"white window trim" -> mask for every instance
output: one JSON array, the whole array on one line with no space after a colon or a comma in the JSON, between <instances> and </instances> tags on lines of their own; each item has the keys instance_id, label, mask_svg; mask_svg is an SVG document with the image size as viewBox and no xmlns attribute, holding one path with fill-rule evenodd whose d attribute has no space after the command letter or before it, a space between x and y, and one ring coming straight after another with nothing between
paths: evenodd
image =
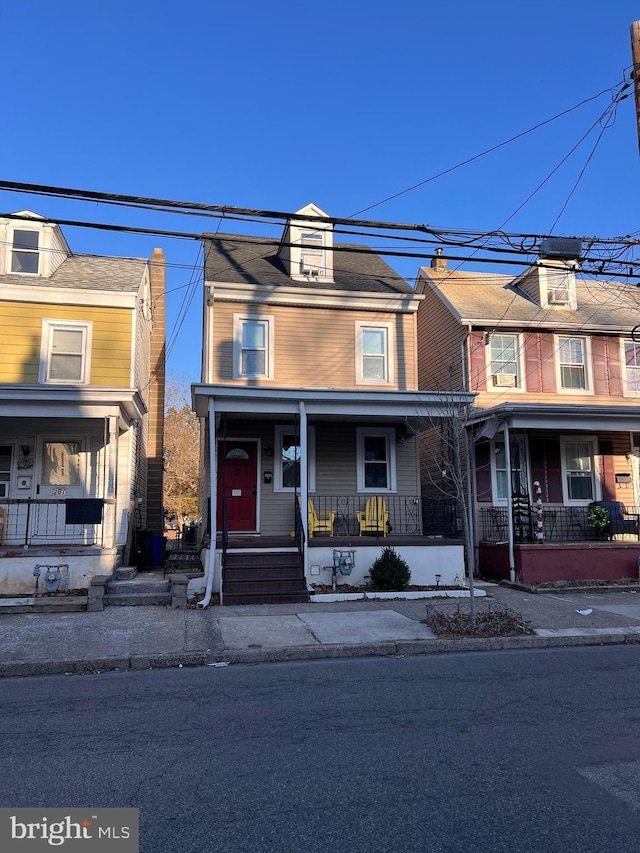
<instances>
[{"instance_id":1,"label":"white window trim","mask_svg":"<svg viewBox=\"0 0 640 853\"><path fill-rule=\"evenodd\" d=\"M495 447L496 441L504 443L504 433L499 433L495 438L490 441L490 452L492 501L493 505L498 506L507 506L508 502L507 498L498 497L496 454ZM528 437L526 434L523 438L523 451L525 458L525 464L523 467L526 482L531 483L530 466L530 458L528 442ZM513 472L513 459L511 459L512 465Z\"/></svg>"},{"instance_id":2,"label":"white window trim","mask_svg":"<svg viewBox=\"0 0 640 853\"><path fill-rule=\"evenodd\" d=\"M275 316L263 314L239 313L233 315L233 379L262 379L273 380L275 375L274 366L274 338ZM267 337L266 346L266 370L264 374L246 374L242 372L242 328L245 321L254 322L261 322L265 324Z\"/></svg>"},{"instance_id":3,"label":"white window trim","mask_svg":"<svg viewBox=\"0 0 640 853\"><path fill-rule=\"evenodd\" d=\"M281 454L282 436L286 434L295 434L296 429L295 425L276 425L274 435L274 457L273 492L287 492L292 493L295 491L294 487L286 487L282 485L282 461ZM308 479L308 488L309 492L315 492L316 484L316 438L315 427L309 426L307 432L307 457Z\"/></svg>"},{"instance_id":4,"label":"white window trim","mask_svg":"<svg viewBox=\"0 0 640 853\"><path fill-rule=\"evenodd\" d=\"M394 428L357 427L356 432L356 454L357 476L357 492L367 494L395 493L397 489L396 466L396 432ZM364 437L379 437L386 437L388 488L365 488Z\"/></svg>"},{"instance_id":5,"label":"white window trim","mask_svg":"<svg viewBox=\"0 0 640 853\"><path fill-rule=\"evenodd\" d=\"M593 395L591 342L590 336L565 334L555 336L555 358L556 380L557 393L561 394L578 395ZM585 379L586 387L583 389L570 389L562 387L561 376L560 349L560 341L564 339L574 339L584 341L584 357Z\"/></svg>"},{"instance_id":6,"label":"white window trim","mask_svg":"<svg viewBox=\"0 0 640 853\"><path fill-rule=\"evenodd\" d=\"M526 392L524 349L523 336L519 333L506 331L496 330L493 334L501 336L510 336L516 339L515 350L516 348L517 377L519 380L519 384L515 386L498 386L493 384L493 375L491 372L491 335L489 335L489 340L485 348L486 352L486 361L487 391L495 393L521 393Z\"/></svg>"},{"instance_id":7,"label":"white window trim","mask_svg":"<svg viewBox=\"0 0 640 853\"><path fill-rule=\"evenodd\" d=\"M601 500L601 491L600 474L598 462L599 456L599 449L597 436L593 435L581 435L566 435L560 436L560 450L562 485L563 495L563 503L568 506L587 506L593 501ZM570 499L568 493L566 459L566 444L576 442L587 443L591 444L592 462L592 489L593 497L589 499Z\"/></svg>"},{"instance_id":8,"label":"white window trim","mask_svg":"<svg viewBox=\"0 0 640 853\"><path fill-rule=\"evenodd\" d=\"M393 322L369 322L357 320L355 324L355 333L356 343L355 347L356 359L356 383L368 385L395 385L394 345ZM363 348L363 333L365 329L386 330L385 379L368 379L364 377Z\"/></svg>"},{"instance_id":9,"label":"white window trim","mask_svg":"<svg viewBox=\"0 0 640 853\"><path fill-rule=\"evenodd\" d=\"M627 369L625 350L625 344L631 344L640 347L640 343L637 343L630 339L620 339L620 359L622 375L622 382L623 396L627 397L636 398L640 397L640 391L636 391L630 390L628 386Z\"/></svg>"},{"instance_id":10,"label":"white window trim","mask_svg":"<svg viewBox=\"0 0 640 853\"><path fill-rule=\"evenodd\" d=\"M8 275L29 277L34 278L43 276L43 264L44 260L43 247L43 234L42 229L31 227L26 223L16 225L10 229L7 251L6 271ZM38 234L38 250L29 249L17 250L38 255L38 272L13 271L12 267L15 236L15 231L24 231Z\"/></svg>"},{"instance_id":11,"label":"white window trim","mask_svg":"<svg viewBox=\"0 0 640 853\"><path fill-rule=\"evenodd\" d=\"M90 368L92 344L92 329L93 325L91 321L80 321L49 319L45 318L42 322L41 347L39 371L39 382L44 384L77 385L87 385L90 381ZM49 375L51 363L51 347L53 331L66 328L83 331L82 360L81 379L51 379Z\"/></svg>"}]
</instances>

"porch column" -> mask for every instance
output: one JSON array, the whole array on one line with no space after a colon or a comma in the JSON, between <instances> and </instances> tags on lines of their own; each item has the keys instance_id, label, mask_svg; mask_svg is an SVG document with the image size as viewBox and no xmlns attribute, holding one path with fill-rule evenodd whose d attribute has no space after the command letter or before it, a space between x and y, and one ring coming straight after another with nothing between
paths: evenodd
<instances>
[{"instance_id":1,"label":"porch column","mask_svg":"<svg viewBox=\"0 0 640 853\"><path fill-rule=\"evenodd\" d=\"M307 421L306 407L304 401L299 401L300 439L300 483L301 515L302 525L304 536L303 556L305 581L308 577L308 519L308 449L307 432L308 428Z\"/></svg>"},{"instance_id":2,"label":"porch column","mask_svg":"<svg viewBox=\"0 0 640 853\"><path fill-rule=\"evenodd\" d=\"M508 551L510 580L513 584L516 578L515 573L514 540L513 518L512 505L512 479L510 449L510 438L508 425L505 421L504 426L505 461L507 472L507 485L508 537Z\"/></svg>"},{"instance_id":3,"label":"porch column","mask_svg":"<svg viewBox=\"0 0 640 853\"><path fill-rule=\"evenodd\" d=\"M112 499L116 499L117 466L118 444L118 416L108 416L108 464L106 497ZM118 513L116 504L105 504L103 510L104 515L109 513L110 523L107 534L108 547L116 548L116 529Z\"/></svg>"},{"instance_id":4,"label":"porch column","mask_svg":"<svg viewBox=\"0 0 640 853\"><path fill-rule=\"evenodd\" d=\"M216 533L217 487L217 445L214 397L209 397L207 421L209 440L210 495L210 516L209 520L211 533L207 563L207 579L204 599L198 605L205 609L209 604L212 596L216 551ZM220 587L220 602L222 605L222 581Z\"/></svg>"}]
</instances>

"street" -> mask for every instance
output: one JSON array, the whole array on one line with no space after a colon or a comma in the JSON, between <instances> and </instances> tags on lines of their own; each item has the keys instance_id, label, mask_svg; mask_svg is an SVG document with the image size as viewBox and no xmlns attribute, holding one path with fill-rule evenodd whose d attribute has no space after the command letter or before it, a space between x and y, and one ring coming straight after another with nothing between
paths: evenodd
<instances>
[{"instance_id":1,"label":"street","mask_svg":"<svg viewBox=\"0 0 640 853\"><path fill-rule=\"evenodd\" d=\"M0 806L132 806L140 808L140 850L146 852L234 851L451 851L541 853L623 853L637 851L640 826L640 646L475 653L407 658L342 660L2 680L0 687L3 753Z\"/></svg>"}]
</instances>

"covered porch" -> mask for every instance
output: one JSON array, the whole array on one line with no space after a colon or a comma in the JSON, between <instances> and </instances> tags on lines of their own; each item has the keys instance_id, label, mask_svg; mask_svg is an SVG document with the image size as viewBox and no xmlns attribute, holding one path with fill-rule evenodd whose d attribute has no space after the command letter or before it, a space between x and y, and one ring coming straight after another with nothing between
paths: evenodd
<instances>
[{"instance_id":1,"label":"covered porch","mask_svg":"<svg viewBox=\"0 0 640 853\"><path fill-rule=\"evenodd\" d=\"M446 414L446 407L436 395L402 392L338 391L322 389L272 389L201 385L193 387L194 409L206 420L208 509L209 534L216 547L211 549L207 574L212 587L224 584L226 554L240 538L251 537L253 546L268 551L275 540L298 553L301 577L306 585L316 576L314 567L331 563L333 550L361 550L363 566L365 542L378 553L385 544L409 548L412 568L420 562L418 552L427 541L426 536L440 537L457 534L457 521L450 505L425 507L420 496L417 434L428 420ZM461 561L456 561L456 574L461 581L465 572ZM215 563L219 579L213 582ZM459 395L466 403L472 396Z\"/></svg>"}]
</instances>

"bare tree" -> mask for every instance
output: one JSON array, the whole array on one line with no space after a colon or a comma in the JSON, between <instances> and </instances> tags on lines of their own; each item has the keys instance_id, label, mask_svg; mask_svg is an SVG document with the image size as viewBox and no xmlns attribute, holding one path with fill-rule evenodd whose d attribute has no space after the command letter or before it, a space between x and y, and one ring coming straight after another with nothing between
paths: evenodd
<instances>
[{"instance_id":1,"label":"bare tree","mask_svg":"<svg viewBox=\"0 0 640 853\"><path fill-rule=\"evenodd\" d=\"M465 560L469 582L471 623L475 625L475 601L474 578L475 553L472 527L471 436L469 424L469 404L460 402L454 390L440 392L442 416L424 419L423 430L420 435L422 468L421 477L428 493L451 499L462 522ZM450 372L450 388L454 386Z\"/></svg>"},{"instance_id":2,"label":"bare tree","mask_svg":"<svg viewBox=\"0 0 640 853\"><path fill-rule=\"evenodd\" d=\"M164 502L165 512L169 519L174 519L181 529L188 520L197 520L198 510L199 437L200 433L199 419L191 409L189 383L185 376L172 376L167 379L164 436L165 443L164 460Z\"/></svg>"}]
</instances>

